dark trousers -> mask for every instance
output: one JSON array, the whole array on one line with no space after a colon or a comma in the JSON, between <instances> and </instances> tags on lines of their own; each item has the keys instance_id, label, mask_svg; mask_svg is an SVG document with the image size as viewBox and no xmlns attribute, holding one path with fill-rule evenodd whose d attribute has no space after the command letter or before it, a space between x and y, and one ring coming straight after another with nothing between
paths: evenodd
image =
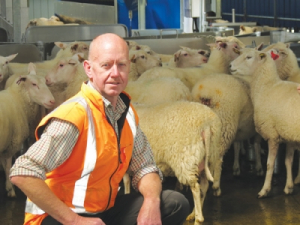
<instances>
[{"instance_id":1,"label":"dark trousers","mask_svg":"<svg viewBox=\"0 0 300 225\"><path fill-rule=\"evenodd\" d=\"M104 221L106 225L133 225L137 224L137 220L138 214L143 202L143 196L139 193L132 193L130 194L117 196L114 207L102 213L90 215L84 214L80 214L81 216L90 217L99 217ZM160 207L161 211L162 225L182 225L184 222L190 211L189 203L185 196L178 192L170 190L163 190L161 196L161 205ZM50 216L48 216L42 221L42 225L62 225Z\"/></svg>"}]
</instances>

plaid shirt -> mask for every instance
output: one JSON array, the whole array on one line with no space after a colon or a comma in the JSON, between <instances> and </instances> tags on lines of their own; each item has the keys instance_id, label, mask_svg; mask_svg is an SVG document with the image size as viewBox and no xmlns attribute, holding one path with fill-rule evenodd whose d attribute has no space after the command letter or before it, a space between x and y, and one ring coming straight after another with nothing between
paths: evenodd
<instances>
[{"instance_id":1,"label":"plaid shirt","mask_svg":"<svg viewBox=\"0 0 300 225\"><path fill-rule=\"evenodd\" d=\"M11 170L10 176L34 176L46 180L46 173L51 171L64 163L64 161L68 159L77 141L79 135L79 131L76 126L69 122L54 118L53 117L46 127L40 139L31 146L25 154L20 156L16 161ZM137 132L134 142L134 147L131 161L127 172L132 176L132 182L133 188L137 190L137 184L142 177L148 173L157 172L161 179L163 178L161 171L157 167L155 163L152 151L146 137L138 125ZM105 112L118 136L118 128L117 121L126 107L126 106L119 96L115 111L110 102L103 97L103 101L105 106Z\"/></svg>"}]
</instances>

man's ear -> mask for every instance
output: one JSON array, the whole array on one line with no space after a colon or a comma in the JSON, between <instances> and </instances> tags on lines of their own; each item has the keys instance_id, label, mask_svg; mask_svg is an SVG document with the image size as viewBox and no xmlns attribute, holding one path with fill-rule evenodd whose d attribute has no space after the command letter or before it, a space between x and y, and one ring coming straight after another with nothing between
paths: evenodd
<instances>
[{"instance_id":1,"label":"man's ear","mask_svg":"<svg viewBox=\"0 0 300 225\"><path fill-rule=\"evenodd\" d=\"M84 60L83 65L86 75L91 79L92 78L91 67L90 61L86 60Z\"/></svg>"}]
</instances>

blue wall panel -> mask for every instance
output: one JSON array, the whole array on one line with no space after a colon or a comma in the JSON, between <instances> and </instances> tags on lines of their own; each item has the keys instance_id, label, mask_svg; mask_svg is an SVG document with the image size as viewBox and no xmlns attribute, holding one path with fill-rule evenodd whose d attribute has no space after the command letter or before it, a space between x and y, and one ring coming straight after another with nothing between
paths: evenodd
<instances>
[{"instance_id":1,"label":"blue wall panel","mask_svg":"<svg viewBox=\"0 0 300 225\"><path fill-rule=\"evenodd\" d=\"M180 0L147 0L147 5L145 11L145 17L146 23L145 25L146 29L180 29ZM125 24L129 29L130 25L130 22L128 14L128 10L125 5L124 0L118 0L118 23ZM132 29L138 29L138 11L133 11Z\"/></svg>"}]
</instances>

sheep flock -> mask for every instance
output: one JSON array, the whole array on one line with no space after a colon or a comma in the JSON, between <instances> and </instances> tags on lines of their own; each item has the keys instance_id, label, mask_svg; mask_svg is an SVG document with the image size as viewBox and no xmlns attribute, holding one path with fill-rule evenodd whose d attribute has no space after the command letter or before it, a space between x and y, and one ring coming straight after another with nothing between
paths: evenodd
<instances>
[{"instance_id":1,"label":"sheep flock","mask_svg":"<svg viewBox=\"0 0 300 225\"><path fill-rule=\"evenodd\" d=\"M234 162L231 173L235 176L242 176L239 160L245 142L253 142L255 151L255 168L257 176L265 176L264 185L258 194L259 198L267 197L270 192L275 159L281 142L286 144L286 154L285 163L287 176L284 194L292 194L294 185L300 183L300 168L297 176L293 179L292 166L295 149L300 151L300 119L297 108L300 104L300 72L295 55L288 44L279 42L265 47L247 48L237 37L216 37L215 42L207 44L207 49L194 49L178 45L178 50L171 55L154 52L148 45L141 45L134 41L127 40L131 64L128 84L125 90L129 94L139 116L139 125L146 135L154 154L155 161L165 177L175 177L178 183L176 187L179 191L185 186L191 190L195 207L187 219L198 225L204 222L203 207L206 194L211 185L214 196L221 196L221 179L224 156L232 147L234 151ZM5 186L9 197L16 197L14 188L7 177L14 157L25 152L34 141L34 131L41 118L79 91L82 83L88 80L81 63L88 57L89 43L76 41L68 43L56 42L55 45L60 49L53 59L41 62L23 63L13 62L18 53L0 57L0 105L1 117L0 130L7 135L0 140L0 158L7 178ZM264 139L268 145L268 154L267 165L263 165L261 159L261 143ZM124 178L125 194L130 192L130 175L126 174ZM49 20L58 22L66 18L57 15ZM33 21L31 26L36 25L42 21ZM13 120L19 119L17 128ZM71 21L77 24L81 21Z\"/></svg>"}]
</instances>

